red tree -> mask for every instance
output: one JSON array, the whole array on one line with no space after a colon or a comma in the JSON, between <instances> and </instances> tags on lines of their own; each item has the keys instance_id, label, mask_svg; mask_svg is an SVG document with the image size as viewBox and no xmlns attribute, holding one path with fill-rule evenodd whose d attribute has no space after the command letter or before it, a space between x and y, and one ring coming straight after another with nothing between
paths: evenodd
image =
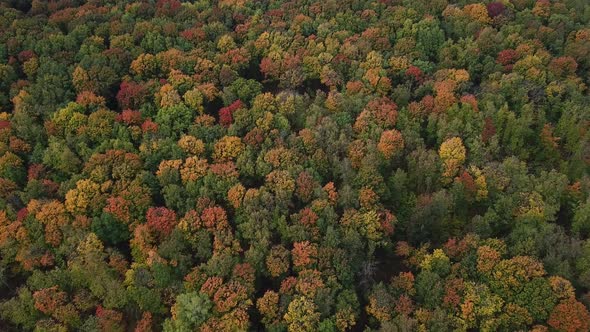
<instances>
[{"instance_id":1,"label":"red tree","mask_svg":"<svg viewBox=\"0 0 590 332\"><path fill-rule=\"evenodd\" d=\"M126 109L116 116L116 121L124 123L128 125L141 125L142 121L141 112L132 110L130 109Z\"/></svg>"},{"instance_id":2,"label":"red tree","mask_svg":"<svg viewBox=\"0 0 590 332\"><path fill-rule=\"evenodd\" d=\"M570 298L561 302L555 307L550 315L548 322L549 325L559 331L575 332L578 331L590 331L590 314L584 305L574 298Z\"/></svg>"},{"instance_id":3,"label":"red tree","mask_svg":"<svg viewBox=\"0 0 590 332\"><path fill-rule=\"evenodd\" d=\"M148 209L146 217L148 226L151 228L149 229L156 231L165 236L170 234L174 228L177 222L176 214L175 212L164 207L158 207L156 208L152 207Z\"/></svg>"},{"instance_id":4,"label":"red tree","mask_svg":"<svg viewBox=\"0 0 590 332\"><path fill-rule=\"evenodd\" d=\"M487 7L488 15L492 18L503 14L505 10L506 9L504 4L500 2L492 2L487 5Z\"/></svg>"},{"instance_id":5,"label":"red tree","mask_svg":"<svg viewBox=\"0 0 590 332\"><path fill-rule=\"evenodd\" d=\"M121 85L116 97L119 104L122 109L137 109L141 104L144 100L148 93L147 89L143 86L137 83L124 81Z\"/></svg>"},{"instance_id":6,"label":"red tree","mask_svg":"<svg viewBox=\"0 0 590 332\"><path fill-rule=\"evenodd\" d=\"M233 121L233 113L237 110L245 106L239 99L228 106L226 107L221 108L219 112L219 118L220 124L226 127L229 127Z\"/></svg>"}]
</instances>

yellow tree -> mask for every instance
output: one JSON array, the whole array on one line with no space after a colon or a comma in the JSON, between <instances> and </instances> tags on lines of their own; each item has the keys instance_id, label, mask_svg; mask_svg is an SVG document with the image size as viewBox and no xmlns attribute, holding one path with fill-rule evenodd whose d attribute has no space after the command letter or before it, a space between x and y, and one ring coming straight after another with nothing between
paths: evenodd
<instances>
[{"instance_id":1,"label":"yellow tree","mask_svg":"<svg viewBox=\"0 0 590 332\"><path fill-rule=\"evenodd\" d=\"M201 178L201 177L205 176L208 166L206 159L200 159L195 156L186 159L180 171L181 178L183 183L194 182Z\"/></svg>"},{"instance_id":2,"label":"yellow tree","mask_svg":"<svg viewBox=\"0 0 590 332\"><path fill-rule=\"evenodd\" d=\"M173 106L181 102L181 99L178 93L171 84L166 84L161 87L159 91L156 95L156 99L159 103L162 108Z\"/></svg>"},{"instance_id":3,"label":"yellow tree","mask_svg":"<svg viewBox=\"0 0 590 332\"><path fill-rule=\"evenodd\" d=\"M460 168L465 161L466 157L466 150L460 137L454 137L447 140L441 144L439 151L439 155L443 163L444 168L443 177L444 175L443 182L449 183L452 179L458 172Z\"/></svg>"},{"instance_id":4,"label":"yellow tree","mask_svg":"<svg viewBox=\"0 0 590 332\"><path fill-rule=\"evenodd\" d=\"M202 154L205 150L205 146L202 140L190 135L183 135L178 142L178 146L186 153L192 155L198 156Z\"/></svg>"},{"instance_id":5,"label":"yellow tree","mask_svg":"<svg viewBox=\"0 0 590 332\"><path fill-rule=\"evenodd\" d=\"M320 320L320 315L317 311L317 306L313 301L304 296L300 296L291 301L288 307L288 310L284 317L288 325L288 332L307 332L316 331Z\"/></svg>"},{"instance_id":6,"label":"yellow tree","mask_svg":"<svg viewBox=\"0 0 590 332\"><path fill-rule=\"evenodd\" d=\"M55 247L56 247L62 242L62 233L61 229L69 223L69 219L64 205L58 201L54 200L44 203L32 200L27 207L30 212L35 214L35 218L41 222L45 227L45 239L47 243Z\"/></svg>"},{"instance_id":7,"label":"yellow tree","mask_svg":"<svg viewBox=\"0 0 590 332\"><path fill-rule=\"evenodd\" d=\"M76 188L71 190L66 193L65 206L68 212L74 215L80 214L84 215L90 207L96 207L97 199L100 194L100 185L88 179L83 180L79 180L76 184Z\"/></svg>"},{"instance_id":8,"label":"yellow tree","mask_svg":"<svg viewBox=\"0 0 590 332\"><path fill-rule=\"evenodd\" d=\"M220 162L232 160L236 158L244 149L244 145L241 141L239 137L233 136L224 136L215 144L213 157L215 161Z\"/></svg>"},{"instance_id":9,"label":"yellow tree","mask_svg":"<svg viewBox=\"0 0 590 332\"><path fill-rule=\"evenodd\" d=\"M198 111L199 114L203 114L204 110L203 104L204 98L203 94L198 88L194 88L194 89L187 91L183 96L184 101L186 105L195 110Z\"/></svg>"}]
</instances>

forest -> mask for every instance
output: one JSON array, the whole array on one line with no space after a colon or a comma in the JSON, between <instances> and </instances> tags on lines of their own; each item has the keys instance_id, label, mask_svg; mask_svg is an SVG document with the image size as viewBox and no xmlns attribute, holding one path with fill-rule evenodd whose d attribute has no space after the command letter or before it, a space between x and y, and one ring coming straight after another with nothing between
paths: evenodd
<instances>
[{"instance_id":1,"label":"forest","mask_svg":"<svg viewBox=\"0 0 590 332\"><path fill-rule=\"evenodd\" d=\"M0 0L0 331L166 332L215 331L327 332L484 331L590 332L590 1L581 0Z\"/></svg>"}]
</instances>

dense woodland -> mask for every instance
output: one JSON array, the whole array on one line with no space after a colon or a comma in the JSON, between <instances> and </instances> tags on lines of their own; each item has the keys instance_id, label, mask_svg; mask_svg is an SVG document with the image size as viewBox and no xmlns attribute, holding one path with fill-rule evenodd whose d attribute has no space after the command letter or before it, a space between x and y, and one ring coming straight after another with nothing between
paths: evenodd
<instances>
[{"instance_id":1,"label":"dense woodland","mask_svg":"<svg viewBox=\"0 0 590 332\"><path fill-rule=\"evenodd\" d=\"M586 0L257 0L87 0L0 0L0 331L289 331L590 331L590 312L590 3Z\"/></svg>"}]
</instances>

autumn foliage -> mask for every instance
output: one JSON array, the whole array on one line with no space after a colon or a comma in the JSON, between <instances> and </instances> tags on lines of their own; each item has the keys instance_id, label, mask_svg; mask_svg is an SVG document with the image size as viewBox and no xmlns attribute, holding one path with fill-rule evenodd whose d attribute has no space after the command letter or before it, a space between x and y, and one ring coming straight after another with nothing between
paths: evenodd
<instances>
[{"instance_id":1,"label":"autumn foliage","mask_svg":"<svg viewBox=\"0 0 590 332\"><path fill-rule=\"evenodd\" d=\"M590 331L590 279L590 2L581 0L264 1L100 0L9 0L0 4L0 331L278 331L285 332L416 331Z\"/></svg>"}]
</instances>

